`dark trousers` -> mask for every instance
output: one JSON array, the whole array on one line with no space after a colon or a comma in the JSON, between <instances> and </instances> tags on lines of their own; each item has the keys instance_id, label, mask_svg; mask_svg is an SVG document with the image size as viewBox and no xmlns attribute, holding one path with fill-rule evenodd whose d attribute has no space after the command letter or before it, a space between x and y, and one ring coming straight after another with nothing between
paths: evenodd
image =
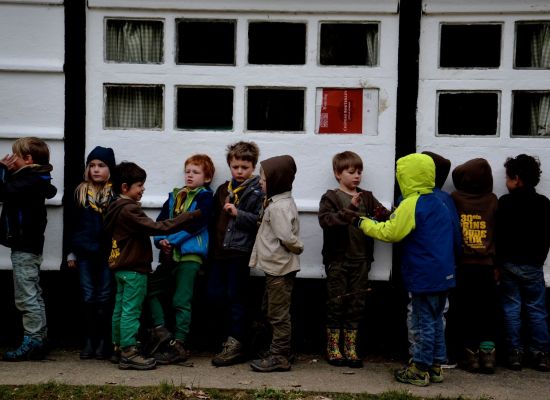
<instances>
[{"instance_id":1,"label":"dark trousers","mask_svg":"<svg viewBox=\"0 0 550 400\"><path fill-rule=\"evenodd\" d=\"M294 285L296 273L295 272L282 276L278 276L266 275L266 282L264 298L264 307L268 321L272 329L272 339L270 349L270 354L288 356L291 351L291 318L290 311L292 292Z\"/></svg>"}]
</instances>

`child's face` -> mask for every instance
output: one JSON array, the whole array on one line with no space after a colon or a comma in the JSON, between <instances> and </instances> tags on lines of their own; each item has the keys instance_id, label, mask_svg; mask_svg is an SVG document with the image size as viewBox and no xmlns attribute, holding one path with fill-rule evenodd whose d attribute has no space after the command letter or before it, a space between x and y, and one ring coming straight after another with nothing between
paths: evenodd
<instances>
[{"instance_id":1,"label":"child's face","mask_svg":"<svg viewBox=\"0 0 550 400\"><path fill-rule=\"evenodd\" d=\"M122 194L126 196L135 201L140 201L145 190L144 182L136 182L129 186L125 183L123 183L121 188Z\"/></svg>"},{"instance_id":2,"label":"child's face","mask_svg":"<svg viewBox=\"0 0 550 400\"><path fill-rule=\"evenodd\" d=\"M513 178L510 178L507 174L506 177L506 186L508 190L508 191L512 191L524 185L523 184L523 183L519 177L517 176Z\"/></svg>"},{"instance_id":3,"label":"child's face","mask_svg":"<svg viewBox=\"0 0 550 400\"><path fill-rule=\"evenodd\" d=\"M231 172L232 178L240 184L250 178L254 170L254 166L252 162L234 158L233 157L229 163L229 165Z\"/></svg>"},{"instance_id":4,"label":"child's face","mask_svg":"<svg viewBox=\"0 0 550 400\"><path fill-rule=\"evenodd\" d=\"M20 154L14 153L16 157L13 164L16 171L23 167L27 165L30 165L34 163L31 155L24 156Z\"/></svg>"},{"instance_id":5,"label":"child's face","mask_svg":"<svg viewBox=\"0 0 550 400\"><path fill-rule=\"evenodd\" d=\"M335 173L336 178L339 182L340 186L340 189L347 191L352 191L354 192L361 182L362 174L362 170L354 168L347 168L339 173Z\"/></svg>"},{"instance_id":6,"label":"child's face","mask_svg":"<svg viewBox=\"0 0 550 400\"><path fill-rule=\"evenodd\" d=\"M110 171L108 166L101 160L94 159L89 162L88 166L89 172L89 177L93 183L99 184L107 181L110 175Z\"/></svg>"},{"instance_id":7,"label":"child's face","mask_svg":"<svg viewBox=\"0 0 550 400\"><path fill-rule=\"evenodd\" d=\"M267 188L266 177L264 172L263 169L260 169L260 178L259 183L263 192L266 193L267 193Z\"/></svg>"},{"instance_id":8,"label":"child's face","mask_svg":"<svg viewBox=\"0 0 550 400\"><path fill-rule=\"evenodd\" d=\"M205 183L209 183L211 181L206 179L204 171L202 166L190 163L185 166L184 175L185 173L185 186L190 189L194 189L205 185Z\"/></svg>"}]
</instances>

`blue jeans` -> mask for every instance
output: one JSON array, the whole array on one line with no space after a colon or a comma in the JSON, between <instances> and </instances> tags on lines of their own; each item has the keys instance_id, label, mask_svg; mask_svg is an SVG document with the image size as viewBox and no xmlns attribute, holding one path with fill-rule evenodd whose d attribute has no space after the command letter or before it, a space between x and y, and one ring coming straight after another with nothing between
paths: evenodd
<instances>
[{"instance_id":1,"label":"blue jeans","mask_svg":"<svg viewBox=\"0 0 550 400\"><path fill-rule=\"evenodd\" d=\"M109 268L106 258L102 257L91 258L89 257L79 257L78 262L79 280L84 303L90 304L105 303L110 300L112 291L112 272Z\"/></svg>"},{"instance_id":2,"label":"blue jeans","mask_svg":"<svg viewBox=\"0 0 550 400\"><path fill-rule=\"evenodd\" d=\"M523 348L521 341L521 312L523 307L527 319L530 335L530 344L529 351L534 352L550 352L550 337L547 322L547 317L544 276L542 267L527 265L521 265L506 263L502 266L501 281L501 289L508 348L510 350Z\"/></svg>"},{"instance_id":3,"label":"blue jeans","mask_svg":"<svg viewBox=\"0 0 550 400\"><path fill-rule=\"evenodd\" d=\"M420 368L427 368L435 364L441 364L445 363L447 359L443 319L443 314L447 300L447 293L422 294L412 294L411 299L412 309L410 317L410 326L412 336L414 340L411 347L412 359Z\"/></svg>"},{"instance_id":4,"label":"blue jeans","mask_svg":"<svg viewBox=\"0 0 550 400\"><path fill-rule=\"evenodd\" d=\"M11 258L13 269L14 292L15 304L17 308L22 314L22 322L24 331L24 335L41 341L47 337L47 325L45 308L45 304L42 295L42 290L39 283L39 276L40 266L42 262L42 255L18 251L11 251Z\"/></svg>"}]
</instances>

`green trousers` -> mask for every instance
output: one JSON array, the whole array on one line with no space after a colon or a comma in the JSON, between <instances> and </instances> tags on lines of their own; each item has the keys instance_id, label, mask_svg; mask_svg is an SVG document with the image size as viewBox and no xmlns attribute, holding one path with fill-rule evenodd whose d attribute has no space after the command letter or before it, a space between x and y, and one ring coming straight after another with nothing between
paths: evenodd
<instances>
[{"instance_id":1,"label":"green trousers","mask_svg":"<svg viewBox=\"0 0 550 400\"><path fill-rule=\"evenodd\" d=\"M193 297L193 293L196 274L200 268L200 264L192 261L186 261L184 262L174 263L167 265L160 264L151 276L149 281L148 298L151 315L154 326L165 325L165 319L164 312L160 298L164 294L173 292L172 301L172 306L175 313L175 318L176 324L174 334L175 338L182 341L186 340L189 333L191 321L191 305Z\"/></svg>"}]
</instances>

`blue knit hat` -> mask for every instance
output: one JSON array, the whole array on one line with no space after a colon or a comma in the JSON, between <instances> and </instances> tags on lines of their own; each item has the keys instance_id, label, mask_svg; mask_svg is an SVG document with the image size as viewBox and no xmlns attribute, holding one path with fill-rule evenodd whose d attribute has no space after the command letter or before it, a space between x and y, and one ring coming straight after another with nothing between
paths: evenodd
<instances>
[{"instance_id":1,"label":"blue knit hat","mask_svg":"<svg viewBox=\"0 0 550 400\"><path fill-rule=\"evenodd\" d=\"M103 162L108 166L111 173L113 173L116 165L114 152L112 148L108 148L99 146L97 146L90 152L86 160L86 165L88 165L91 161L95 159L99 160Z\"/></svg>"}]
</instances>

